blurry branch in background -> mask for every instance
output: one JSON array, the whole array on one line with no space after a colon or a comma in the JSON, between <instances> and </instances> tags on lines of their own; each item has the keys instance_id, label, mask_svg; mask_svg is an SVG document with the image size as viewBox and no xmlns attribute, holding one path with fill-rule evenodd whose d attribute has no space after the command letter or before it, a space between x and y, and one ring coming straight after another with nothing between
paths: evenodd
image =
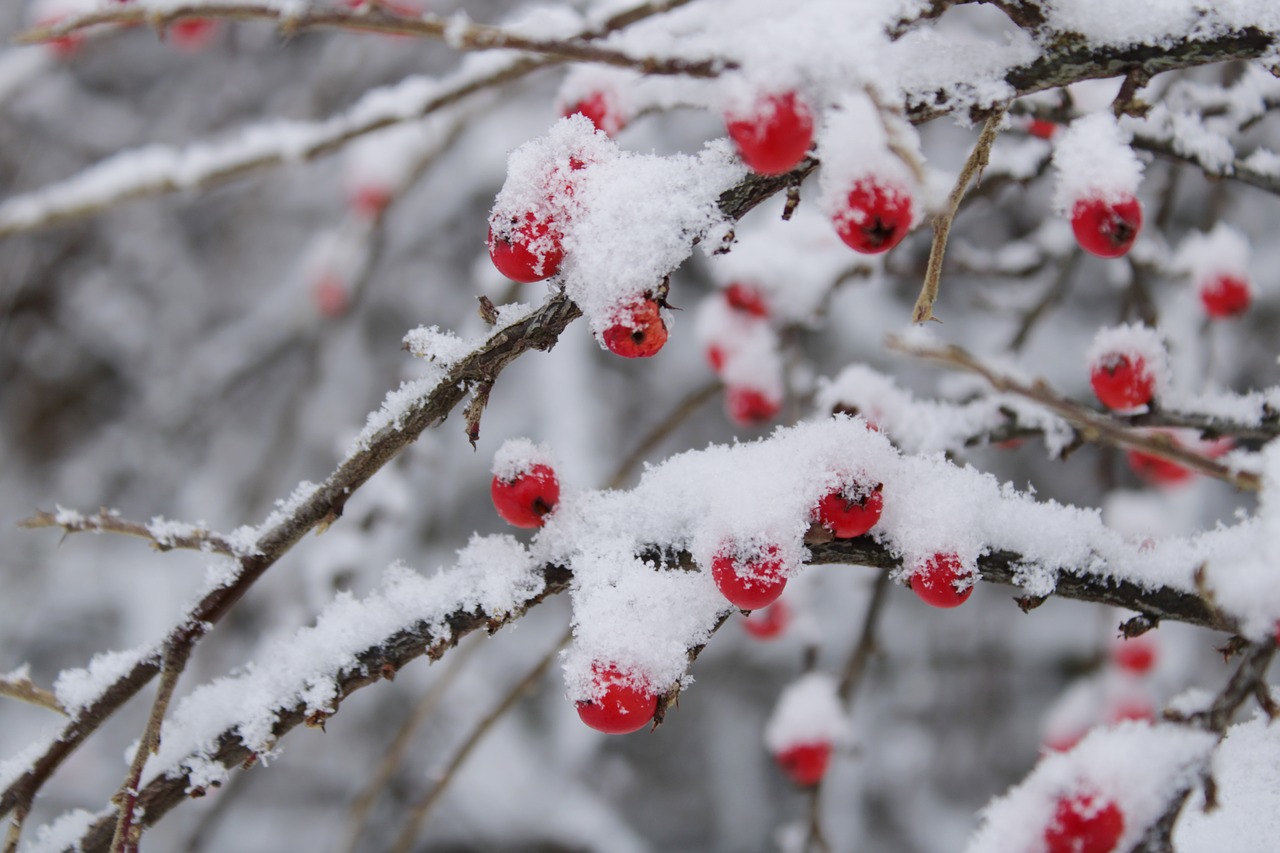
<instances>
[{"instance_id":1,"label":"blurry branch in background","mask_svg":"<svg viewBox=\"0 0 1280 853\"><path fill-rule=\"evenodd\" d=\"M646 434L635 448L619 465L608 482L607 488L613 489L621 488L650 453L700 408L713 398L724 387L718 379L714 379L690 391L662 421L657 424Z\"/></svg>"},{"instance_id":2,"label":"blurry branch in background","mask_svg":"<svg viewBox=\"0 0 1280 853\"><path fill-rule=\"evenodd\" d=\"M16 38L19 43L32 44L57 39L90 27L149 25L161 31L172 23L192 19L275 22L284 37L311 29L335 29L434 39L460 51L512 50L542 55L561 61L589 62L631 69L643 74L712 77L737 65L725 59L690 60L682 58L635 57L587 42L608 30L586 30L569 38L555 39L538 38L495 26L473 23L462 16L423 15L419 17L396 15L375 4L360 12L310 7L217 3L151 7L143 0L119 5L27 30ZM644 4L649 14L664 12L685 4L690 0L672 0L668 2Z\"/></svg>"},{"instance_id":3,"label":"blurry branch in background","mask_svg":"<svg viewBox=\"0 0 1280 853\"><path fill-rule=\"evenodd\" d=\"M52 692L36 685L29 677L24 668L16 673L0 676L0 695L22 701L39 706L66 716L66 712Z\"/></svg>"},{"instance_id":4,"label":"blurry branch in background","mask_svg":"<svg viewBox=\"0 0 1280 853\"><path fill-rule=\"evenodd\" d=\"M913 344L893 336L887 343L888 348L922 359L983 376L998 391L1016 394L1038 403L1067 421L1076 431L1081 440L1090 443L1100 443L1143 452L1174 462L1199 473L1224 481L1243 491L1259 491L1261 478L1255 473L1237 470L1223 463L1175 444L1168 436L1137 431L1120 420L1098 412L1058 393L1041 379L1029 384L987 366L962 348L954 345L933 346Z\"/></svg>"},{"instance_id":5,"label":"blurry branch in background","mask_svg":"<svg viewBox=\"0 0 1280 853\"><path fill-rule=\"evenodd\" d=\"M146 524L126 519L113 510L104 508L92 515L82 515L74 511L60 510L56 513L42 512L19 522L20 527L31 529L59 528L67 535L80 532L121 534L146 539L158 552L179 549L219 554L238 559L250 554L234 546L225 536L205 530L197 525L174 522L158 517Z\"/></svg>"}]
</instances>

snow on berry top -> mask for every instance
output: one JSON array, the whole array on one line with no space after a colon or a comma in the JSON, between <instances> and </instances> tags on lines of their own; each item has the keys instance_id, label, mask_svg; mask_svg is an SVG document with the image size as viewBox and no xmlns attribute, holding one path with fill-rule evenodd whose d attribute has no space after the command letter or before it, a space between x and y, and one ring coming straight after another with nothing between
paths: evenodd
<instances>
[{"instance_id":1,"label":"snow on berry top","mask_svg":"<svg viewBox=\"0 0 1280 853\"><path fill-rule=\"evenodd\" d=\"M966 853L1006 853L1013 850L1042 851L1045 828L1052 822L1059 800L1089 796L1095 808L1112 801L1123 814L1124 832L1115 850L1128 850L1163 813L1170 799L1198 781L1200 770L1214 746L1217 736L1186 726L1165 725L1153 726L1138 722L1126 722L1109 729L1095 729L1069 752L1047 755L1027 779L984 809L981 825L965 848Z\"/></svg>"},{"instance_id":2,"label":"snow on berry top","mask_svg":"<svg viewBox=\"0 0 1280 853\"><path fill-rule=\"evenodd\" d=\"M1136 197L1143 173L1142 163L1129 145L1129 137L1110 112L1100 111L1074 120L1055 142L1053 160L1057 173L1054 195L1055 209L1068 216L1077 201L1094 198L1113 203Z\"/></svg>"},{"instance_id":3,"label":"snow on berry top","mask_svg":"<svg viewBox=\"0 0 1280 853\"><path fill-rule=\"evenodd\" d=\"M526 438L514 438L506 440L495 453L491 470L492 474L500 480L510 482L539 464L555 469L555 460L549 448L544 444L537 444Z\"/></svg>"},{"instance_id":4,"label":"snow on berry top","mask_svg":"<svg viewBox=\"0 0 1280 853\"><path fill-rule=\"evenodd\" d=\"M1085 355L1086 361L1091 369L1108 356L1118 354L1141 357L1147 370L1155 380L1155 394L1158 398L1170 385L1170 372L1167 348L1163 336L1157 331L1138 322L1114 327L1106 327L1099 329Z\"/></svg>"},{"instance_id":5,"label":"snow on berry top","mask_svg":"<svg viewBox=\"0 0 1280 853\"><path fill-rule=\"evenodd\" d=\"M1208 233L1193 232L1184 239L1174 258L1174 265L1181 271L1190 276L1193 282L1200 283L1219 275L1235 276L1247 284L1251 281L1249 273L1250 245L1246 236L1225 223L1220 222Z\"/></svg>"},{"instance_id":6,"label":"snow on berry top","mask_svg":"<svg viewBox=\"0 0 1280 853\"><path fill-rule=\"evenodd\" d=\"M819 179L820 194L818 204L828 215L834 217L846 214L849 191L860 182L872 181L884 188L909 196L917 195L923 174L917 175L912 163L904 161L903 156L913 159L917 167L923 163L919 138L914 128L899 116L882 113L865 93L846 96L828 112L826 124L817 136L818 155L822 163ZM919 222L923 214L923 205L915 202L912 206L912 226Z\"/></svg>"},{"instance_id":7,"label":"snow on berry top","mask_svg":"<svg viewBox=\"0 0 1280 853\"><path fill-rule=\"evenodd\" d=\"M782 692L764 731L764 743L769 752L778 753L797 745L820 743L837 744L843 742L847 734L848 722L838 695L835 680L827 674L812 671L792 683Z\"/></svg>"}]
</instances>

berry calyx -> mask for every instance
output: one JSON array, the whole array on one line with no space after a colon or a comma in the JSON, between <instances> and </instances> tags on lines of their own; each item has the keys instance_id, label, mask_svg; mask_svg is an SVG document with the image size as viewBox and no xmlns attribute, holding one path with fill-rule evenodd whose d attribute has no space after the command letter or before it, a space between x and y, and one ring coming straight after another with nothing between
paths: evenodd
<instances>
[{"instance_id":1,"label":"berry calyx","mask_svg":"<svg viewBox=\"0 0 1280 853\"><path fill-rule=\"evenodd\" d=\"M544 525L545 519L556 507L560 492L559 484L554 472L549 466L539 463L518 474L514 479L506 480L495 475L491 484L491 496L496 510L503 519L514 526L524 528L537 528Z\"/></svg>"},{"instance_id":2,"label":"berry calyx","mask_svg":"<svg viewBox=\"0 0 1280 853\"><path fill-rule=\"evenodd\" d=\"M747 387L731 387L726 390L726 409L731 419L740 426L760 426L772 422L781 409L781 400L770 396L759 390Z\"/></svg>"},{"instance_id":3,"label":"berry calyx","mask_svg":"<svg viewBox=\"0 0 1280 853\"><path fill-rule=\"evenodd\" d=\"M819 741L810 743L803 743L792 746L775 754L775 760L787 776L796 784L803 787L810 787L819 783L825 774L833 748L829 742Z\"/></svg>"},{"instance_id":4,"label":"berry calyx","mask_svg":"<svg viewBox=\"0 0 1280 853\"><path fill-rule=\"evenodd\" d=\"M514 217L509 228L496 232L491 225L486 243L494 266L506 277L521 283L532 283L548 278L559 271L564 256L561 244L562 236L553 219L536 217L534 213L527 212L522 223Z\"/></svg>"},{"instance_id":5,"label":"berry calyx","mask_svg":"<svg viewBox=\"0 0 1280 853\"><path fill-rule=\"evenodd\" d=\"M785 631L791 620L791 614L790 609L784 600L780 599L761 610L755 611L743 617L741 624L749 636L761 641L767 641L777 638Z\"/></svg>"},{"instance_id":6,"label":"berry calyx","mask_svg":"<svg viewBox=\"0 0 1280 853\"><path fill-rule=\"evenodd\" d=\"M643 298L622 311L624 319L605 330L602 335L605 346L612 352L625 358L641 358L653 356L663 347L668 338L667 328L662 318L658 302L651 298Z\"/></svg>"},{"instance_id":7,"label":"berry calyx","mask_svg":"<svg viewBox=\"0 0 1280 853\"><path fill-rule=\"evenodd\" d=\"M765 318L769 315L768 307L761 292L757 288L738 282L729 285L724 291L724 296L728 305L736 310L756 317Z\"/></svg>"},{"instance_id":8,"label":"berry calyx","mask_svg":"<svg viewBox=\"0 0 1280 853\"><path fill-rule=\"evenodd\" d=\"M748 116L729 116L727 120L728 133L738 147L741 157L748 167L759 174L776 175L790 171L803 159L812 141L814 124L811 110L793 91L765 96L756 102L753 113Z\"/></svg>"},{"instance_id":9,"label":"berry calyx","mask_svg":"<svg viewBox=\"0 0 1280 853\"><path fill-rule=\"evenodd\" d=\"M912 199L908 193L895 187L887 186L871 177L857 182L848 194L844 207L832 219L841 239L851 248L861 253L876 254L890 250L904 238L912 223Z\"/></svg>"},{"instance_id":10,"label":"berry calyx","mask_svg":"<svg viewBox=\"0 0 1280 853\"><path fill-rule=\"evenodd\" d=\"M597 698L576 703L576 707L581 720L590 727L607 734L625 734L637 731L649 724L657 710L658 698L646 685L637 681L635 676L628 677L616 664L605 664L597 662L592 665L593 693Z\"/></svg>"},{"instance_id":11,"label":"berry calyx","mask_svg":"<svg viewBox=\"0 0 1280 853\"><path fill-rule=\"evenodd\" d=\"M1118 258L1127 253L1135 241L1142 224L1142 210L1135 197L1129 196L1115 202L1109 202L1097 196L1076 201L1071 213L1071 224L1078 243L1086 251L1102 258Z\"/></svg>"},{"instance_id":12,"label":"berry calyx","mask_svg":"<svg viewBox=\"0 0 1280 853\"><path fill-rule=\"evenodd\" d=\"M602 131L611 137L617 134L626 124L622 117L609 101L604 92L597 91L589 94L582 99L566 107L562 114L565 118L579 113L589 120L596 129Z\"/></svg>"},{"instance_id":13,"label":"berry calyx","mask_svg":"<svg viewBox=\"0 0 1280 853\"><path fill-rule=\"evenodd\" d=\"M1149 370L1143 357L1135 353L1109 353L1094 362L1091 370L1090 381L1096 396L1103 405L1118 411L1127 411L1147 405L1154 395L1155 375Z\"/></svg>"},{"instance_id":14,"label":"berry calyx","mask_svg":"<svg viewBox=\"0 0 1280 853\"><path fill-rule=\"evenodd\" d=\"M1216 319L1235 317L1244 313L1250 305L1252 296L1248 283L1240 277L1226 274L1215 276L1205 281L1199 289L1200 299L1207 315Z\"/></svg>"},{"instance_id":15,"label":"berry calyx","mask_svg":"<svg viewBox=\"0 0 1280 853\"><path fill-rule=\"evenodd\" d=\"M910 588L922 600L929 605L940 608L954 608L965 602L972 593L975 585L972 581L972 573L964 571L963 565L958 555L950 553L931 555L910 577ZM963 584L963 589L956 585Z\"/></svg>"},{"instance_id":16,"label":"berry calyx","mask_svg":"<svg viewBox=\"0 0 1280 853\"><path fill-rule=\"evenodd\" d=\"M853 489L836 490L822 497L818 503L816 511L817 521L837 538L852 538L864 535L872 529L880 518L883 508L882 484L876 484L874 488L864 491Z\"/></svg>"},{"instance_id":17,"label":"berry calyx","mask_svg":"<svg viewBox=\"0 0 1280 853\"><path fill-rule=\"evenodd\" d=\"M1120 669L1135 675L1147 674L1154 666L1156 661L1156 645L1152 640L1141 637L1116 642L1112 647L1111 657L1114 664Z\"/></svg>"},{"instance_id":18,"label":"berry calyx","mask_svg":"<svg viewBox=\"0 0 1280 853\"><path fill-rule=\"evenodd\" d=\"M1054 816L1043 835L1048 853L1109 853L1114 850L1124 832L1124 817L1119 807L1112 801L1086 793L1070 797L1062 797L1058 800Z\"/></svg>"},{"instance_id":19,"label":"berry calyx","mask_svg":"<svg viewBox=\"0 0 1280 853\"><path fill-rule=\"evenodd\" d=\"M738 557L728 550L722 550L714 556L711 567L713 579L718 589L733 606L746 610L754 610L768 606L780 597L788 580L782 575L784 562L777 556L778 548L771 545L750 557Z\"/></svg>"}]
</instances>

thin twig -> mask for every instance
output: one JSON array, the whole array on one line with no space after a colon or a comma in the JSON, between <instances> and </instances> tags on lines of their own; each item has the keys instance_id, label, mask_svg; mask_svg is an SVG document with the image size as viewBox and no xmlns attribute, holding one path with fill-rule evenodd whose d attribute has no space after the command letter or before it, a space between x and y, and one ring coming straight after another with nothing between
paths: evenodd
<instances>
[{"instance_id":1,"label":"thin twig","mask_svg":"<svg viewBox=\"0 0 1280 853\"><path fill-rule=\"evenodd\" d=\"M621 488L644 458L678 427L703 405L722 389L722 383L718 380L713 380L687 394L668 415L665 419L648 432L637 447L624 459L610 479L607 488L614 489Z\"/></svg>"},{"instance_id":2,"label":"thin twig","mask_svg":"<svg viewBox=\"0 0 1280 853\"><path fill-rule=\"evenodd\" d=\"M861 633L857 642L847 661L836 693L844 705L847 712L851 709L872 655L876 649L876 632L890 585L890 572L880 572L873 585L871 597L863 617Z\"/></svg>"},{"instance_id":3,"label":"thin twig","mask_svg":"<svg viewBox=\"0 0 1280 853\"><path fill-rule=\"evenodd\" d=\"M980 179L981 173L988 163L990 152L1005 116L1005 108L1001 107L992 113L985 122L978 139L963 167L959 177L949 196L946 208L933 219L934 235L922 289L913 309L912 322L919 324L935 318L932 310L938 296L943 259L951 225L971 181Z\"/></svg>"},{"instance_id":4,"label":"thin twig","mask_svg":"<svg viewBox=\"0 0 1280 853\"><path fill-rule=\"evenodd\" d=\"M512 688L495 708L484 718L480 720L449 760L435 784L427 794L414 805L407 821L393 848L394 853L410 853L423 823L462 765L496 722L515 706L518 701L540 681L563 647L572 637L571 632L565 634L521 680Z\"/></svg>"},{"instance_id":5,"label":"thin twig","mask_svg":"<svg viewBox=\"0 0 1280 853\"><path fill-rule=\"evenodd\" d=\"M168 531L165 527L173 523L157 518L149 524L128 520L113 511L104 508L92 515L62 512L55 513L41 512L18 523L20 527L31 529L61 528L66 534L81 532L121 534L145 539L158 551L178 549L220 554L236 558L247 556L241 549L237 549L226 537L193 525L176 525L184 529L180 533Z\"/></svg>"},{"instance_id":6,"label":"thin twig","mask_svg":"<svg viewBox=\"0 0 1280 853\"><path fill-rule=\"evenodd\" d=\"M6 696L48 709L66 716L68 714L52 692L35 684L27 676L17 678L11 677L0 677L0 696Z\"/></svg>"},{"instance_id":7,"label":"thin twig","mask_svg":"<svg viewBox=\"0 0 1280 853\"><path fill-rule=\"evenodd\" d=\"M9 825L5 835L5 843L2 853L17 853L21 833L25 820L29 813L29 804L21 802L13 811L9 819Z\"/></svg>"},{"instance_id":8,"label":"thin twig","mask_svg":"<svg viewBox=\"0 0 1280 853\"><path fill-rule=\"evenodd\" d=\"M965 350L953 345L934 347L909 344L898 338L888 340L889 348L923 359L975 373L985 378L996 390L1019 395L1038 403L1061 417L1073 426L1083 441L1136 450L1166 459L1205 475L1222 480L1243 491L1258 491L1261 486L1261 478L1252 472L1240 471L1174 443L1166 435L1145 433L1127 426L1124 422L1097 412L1058 393L1041 379L1029 385L986 366Z\"/></svg>"},{"instance_id":9,"label":"thin twig","mask_svg":"<svg viewBox=\"0 0 1280 853\"><path fill-rule=\"evenodd\" d=\"M1022 349L1036 325L1049 309L1063 299L1068 291L1071 280L1082 256L1081 250L1073 248L1059 268L1053 282L1040 299L1024 316L1017 332L1007 348L1016 353Z\"/></svg>"}]
</instances>

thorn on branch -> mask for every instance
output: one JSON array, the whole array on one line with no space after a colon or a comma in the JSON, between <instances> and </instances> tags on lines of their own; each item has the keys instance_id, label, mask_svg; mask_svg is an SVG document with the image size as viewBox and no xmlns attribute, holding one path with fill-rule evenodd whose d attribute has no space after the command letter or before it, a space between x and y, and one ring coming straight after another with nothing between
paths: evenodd
<instances>
[{"instance_id":1,"label":"thorn on branch","mask_svg":"<svg viewBox=\"0 0 1280 853\"><path fill-rule=\"evenodd\" d=\"M484 295L478 296L479 306L479 313L482 319L490 326L497 326L498 322L498 315L496 307L490 298Z\"/></svg>"},{"instance_id":2,"label":"thorn on branch","mask_svg":"<svg viewBox=\"0 0 1280 853\"><path fill-rule=\"evenodd\" d=\"M1119 627L1120 635L1126 639L1132 639L1142 635L1153 629L1158 628L1159 618L1140 614L1124 622Z\"/></svg>"},{"instance_id":3,"label":"thorn on branch","mask_svg":"<svg viewBox=\"0 0 1280 853\"><path fill-rule=\"evenodd\" d=\"M786 199L783 211L780 218L784 221L790 221L800 202L800 184L797 182L788 185L786 191Z\"/></svg>"},{"instance_id":4,"label":"thorn on branch","mask_svg":"<svg viewBox=\"0 0 1280 853\"><path fill-rule=\"evenodd\" d=\"M1049 596L1045 595L1026 595L1013 598L1015 602L1023 613L1029 613L1042 605L1048 600Z\"/></svg>"},{"instance_id":5,"label":"thorn on branch","mask_svg":"<svg viewBox=\"0 0 1280 853\"><path fill-rule=\"evenodd\" d=\"M476 384L472 389L473 395L464 411L464 419L466 435L471 446L475 451L480 433L480 421L494 384L493 380L486 380Z\"/></svg>"}]
</instances>

